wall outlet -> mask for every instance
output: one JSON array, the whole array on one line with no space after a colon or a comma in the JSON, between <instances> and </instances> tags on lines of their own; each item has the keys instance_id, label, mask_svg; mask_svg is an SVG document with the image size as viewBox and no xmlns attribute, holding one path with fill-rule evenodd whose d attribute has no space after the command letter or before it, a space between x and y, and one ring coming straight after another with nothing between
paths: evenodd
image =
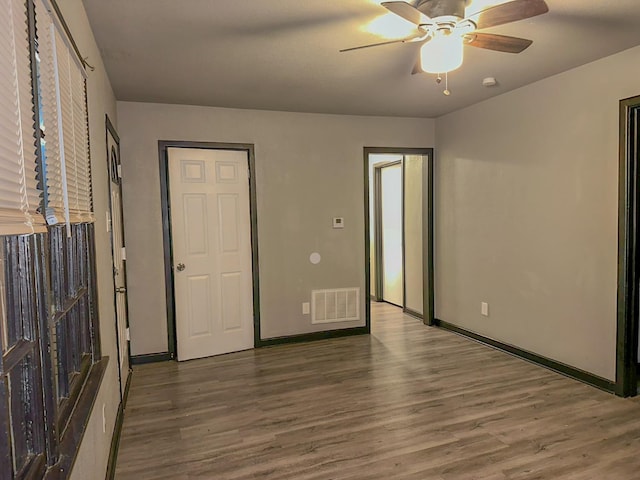
<instances>
[{"instance_id":1,"label":"wall outlet","mask_svg":"<svg viewBox=\"0 0 640 480\"><path fill-rule=\"evenodd\" d=\"M302 305L302 312L305 316L306 315L310 314L310 303L308 302L303 302Z\"/></svg>"},{"instance_id":2,"label":"wall outlet","mask_svg":"<svg viewBox=\"0 0 640 480\"><path fill-rule=\"evenodd\" d=\"M102 411L102 425L103 433L106 433L106 404L103 404Z\"/></svg>"},{"instance_id":3,"label":"wall outlet","mask_svg":"<svg viewBox=\"0 0 640 480\"><path fill-rule=\"evenodd\" d=\"M489 304L485 302L481 302L481 314L484 316L488 317L489 315Z\"/></svg>"}]
</instances>

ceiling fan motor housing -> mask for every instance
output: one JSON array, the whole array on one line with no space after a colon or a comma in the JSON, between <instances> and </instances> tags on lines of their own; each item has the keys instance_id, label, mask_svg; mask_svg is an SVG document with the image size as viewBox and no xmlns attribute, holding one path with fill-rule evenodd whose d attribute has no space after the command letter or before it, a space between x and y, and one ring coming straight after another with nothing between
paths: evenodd
<instances>
[{"instance_id":1,"label":"ceiling fan motor housing","mask_svg":"<svg viewBox=\"0 0 640 480\"><path fill-rule=\"evenodd\" d=\"M467 0L419 0L416 8L431 18L436 19L443 16L448 17L454 16L460 19L464 18Z\"/></svg>"}]
</instances>

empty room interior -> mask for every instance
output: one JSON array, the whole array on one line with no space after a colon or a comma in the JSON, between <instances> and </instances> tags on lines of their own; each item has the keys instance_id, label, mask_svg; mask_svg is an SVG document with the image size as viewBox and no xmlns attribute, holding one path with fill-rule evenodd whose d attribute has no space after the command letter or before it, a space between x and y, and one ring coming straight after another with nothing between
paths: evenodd
<instances>
[{"instance_id":1,"label":"empty room interior","mask_svg":"<svg viewBox=\"0 0 640 480\"><path fill-rule=\"evenodd\" d=\"M0 479L303 480L637 479L640 466L639 336L640 272L638 157L640 105L640 3L636 0L271 0L248 2L216 0L0 0L0 269Z\"/></svg>"}]
</instances>

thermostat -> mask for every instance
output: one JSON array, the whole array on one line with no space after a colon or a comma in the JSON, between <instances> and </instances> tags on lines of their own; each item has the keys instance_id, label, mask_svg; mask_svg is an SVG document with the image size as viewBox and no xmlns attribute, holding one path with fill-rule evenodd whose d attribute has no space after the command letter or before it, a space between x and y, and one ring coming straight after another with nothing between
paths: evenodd
<instances>
[{"instance_id":1,"label":"thermostat","mask_svg":"<svg viewBox=\"0 0 640 480\"><path fill-rule=\"evenodd\" d=\"M344 218L342 217L334 217L333 220L333 228L336 229L340 229L344 228Z\"/></svg>"}]
</instances>

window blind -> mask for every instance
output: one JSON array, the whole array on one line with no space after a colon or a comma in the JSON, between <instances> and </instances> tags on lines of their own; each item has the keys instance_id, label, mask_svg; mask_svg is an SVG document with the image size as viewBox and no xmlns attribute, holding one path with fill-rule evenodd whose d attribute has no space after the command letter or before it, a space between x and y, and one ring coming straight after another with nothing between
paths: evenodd
<instances>
[{"instance_id":1,"label":"window blind","mask_svg":"<svg viewBox=\"0 0 640 480\"><path fill-rule=\"evenodd\" d=\"M39 0L36 4L39 65L40 96L43 128L44 132L43 147L43 161L47 193L45 201L47 223L54 224L65 221L65 195L63 185L63 174L60 153L60 140L58 116L58 100L56 75L57 65L55 61L55 28L52 20L43 3Z\"/></svg>"},{"instance_id":2,"label":"window blind","mask_svg":"<svg viewBox=\"0 0 640 480\"><path fill-rule=\"evenodd\" d=\"M36 5L36 16L40 62L41 97L45 134L45 156L47 193L46 204L47 222L52 225L63 222L77 223L94 221L92 209L90 163L88 143L85 73L83 67L50 6L46 0L39 0Z\"/></svg>"},{"instance_id":3,"label":"window blind","mask_svg":"<svg viewBox=\"0 0 640 480\"><path fill-rule=\"evenodd\" d=\"M0 235L26 234L44 231L44 220L37 210L41 204L41 193L38 188L36 169L36 149L35 144L32 84L26 4L23 0L0 0Z\"/></svg>"}]
</instances>

